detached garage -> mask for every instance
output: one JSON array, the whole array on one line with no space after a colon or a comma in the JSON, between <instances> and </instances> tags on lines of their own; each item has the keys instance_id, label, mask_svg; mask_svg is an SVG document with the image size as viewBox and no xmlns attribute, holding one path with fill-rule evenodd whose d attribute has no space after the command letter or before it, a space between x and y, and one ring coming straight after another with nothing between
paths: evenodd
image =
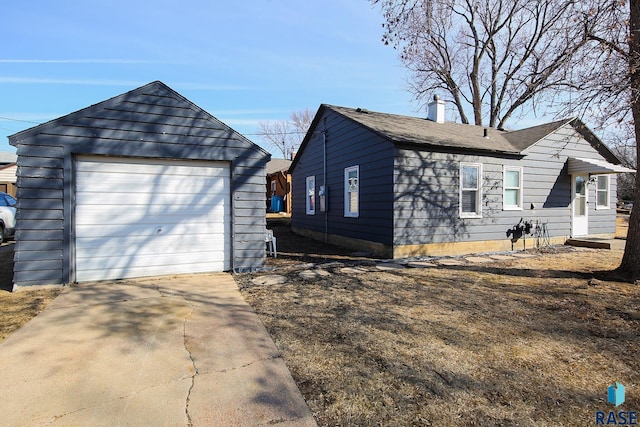
<instances>
[{"instance_id":1,"label":"detached garage","mask_svg":"<svg viewBox=\"0 0 640 427\"><path fill-rule=\"evenodd\" d=\"M154 82L140 88L9 137L10 143L17 147L18 161L17 181L18 215L15 252L14 287L174 274L236 270L249 271L263 266L265 255L264 176L268 153L162 83Z\"/></svg>"}]
</instances>

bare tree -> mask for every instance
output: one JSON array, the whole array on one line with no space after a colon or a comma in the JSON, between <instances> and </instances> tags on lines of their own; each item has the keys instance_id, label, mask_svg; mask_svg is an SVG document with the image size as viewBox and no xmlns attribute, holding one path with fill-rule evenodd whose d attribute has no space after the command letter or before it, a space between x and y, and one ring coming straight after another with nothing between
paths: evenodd
<instances>
[{"instance_id":1,"label":"bare tree","mask_svg":"<svg viewBox=\"0 0 640 427\"><path fill-rule=\"evenodd\" d=\"M553 89L567 88L566 72L574 54L587 42L586 33L592 22L581 2L570 0L370 0L381 7L385 20L383 41L401 49L401 59L411 72L410 88L417 100L429 100L434 92L443 92L449 95L463 123L471 123L468 115L472 115L474 124L481 125L488 119L488 126L502 128L510 117L525 108L534 106L536 99L543 98Z\"/></svg>"},{"instance_id":2,"label":"bare tree","mask_svg":"<svg viewBox=\"0 0 640 427\"><path fill-rule=\"evenodd\" d=\"M292 159L297 151L313 119L313 113L308 109L294 112L290 115L290 120L276 121L265 121L259 123L260 129L260 133L266 143L280 151L285 159Z\"/></svg>"},{"instance_id":3,"label":"bare tree","mask_svg":"<svg viewBox=\"0 0 640 427\"><path fill-rule=\"evenodd\" d=\"M631 169L636 169L637 161L635 138L633 134L633 127L625 124L615 126L616 133L610 135L606 135L603 139L606 145L610 148L617 158L621 160L622 165ZM633 200L636 186L635 185L636 173L625 173L617 176L616 184L616 191L618 200L627 201ZM608 125L607 128L612 128L614 125Z\"/></svg>"},{"instance_id":4,"label":"bare tree","mask_svg":"<svg viewBox=\"0 0 640 427\"><path fill-rule=\"evenodd\" d=\"M640 0L619 0L611 1L585 0L584 5L586 17L579 17L578 21L587 19L590 25L584 25L587 42L570 64L570 72L567 76L572 88L571 102L566 102L566 94L558 93L556 97L561 107L560 114L570 113L590 117L599 127L606 128L617 136L617 142L610 144L624 165L637 170L640 152ZM633 280L640 279L640 191L640 175L636 173L620 177L619 181L621 193L633 191L634 208L631 213L624 255L617 271L627 278Z\"/></svg>"},{"instance_id":5,"label":"bare tree","mask_svg":"<svg viewBox=\"0 0 640 427\"><path fill-rule=\"evenodd\" d=\"M592 27L588 35L590 49L584 50L577 80L578 94L578 101L583 108L588 108L592 115L599 118L602 124L614 124L633 135L628 140L632 141L625 150L626 156L636 163L627 165L637 170L637 160L640 155L640 0L622 0L606 2L600 6L595 0L591 8L601 15L598 25ZM634 204L630 218L624 255L618 271L630 279L640 279L640 190L640 176L637 172L634 177L635 190L633 198Z\"/></svg>"}]
</instances>

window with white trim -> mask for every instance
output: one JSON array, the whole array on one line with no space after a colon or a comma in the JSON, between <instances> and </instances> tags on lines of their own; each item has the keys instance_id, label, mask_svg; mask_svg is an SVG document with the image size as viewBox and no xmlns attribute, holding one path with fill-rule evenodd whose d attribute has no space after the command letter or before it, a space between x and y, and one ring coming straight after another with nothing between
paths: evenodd
<instances>
[{"instance_id":1,"label":"window with white trim","mask_svg":"<svg viewBox=\"0 0 640 427\"><path fill-rule=\"evenodd\" d=\"M481 206L482 190L482 165L473 163L460 163L460 192L459 196L460 202L460 217L465 218L480 218L482 214Z\"/></svg>"},{"instance_id":2,"label":"window with white trim","mask_svg":"<svg viewBox=\"0 0 640 427\"><path fill-rule=\"evenodd\" d=\"M306 214L311 215L315 215L315 176L306 177Z\"/></svg>"},{"instance_id":3,"label":"window with white trim","mask_svg":"<svg viewBox=\"0 0 640 427\"><path fill-rule=\"evenodd\" d=\"M275 195L277 187L277 183L275 179L274 178L271 182L271 191L272 195Z\"/></svg>"},{"instance_id":4,"label":"window with white trim","mask_svg":"<svg viewBox=\"0 0 640 427\"><path fill-rule=\"evenodd\" d=\"M345 181L344 204L344 217L359 217L359 166L357 165L351 167L345 168L344 173Z\"/></svg>"},{"instance_id":5,"label":"window with white trim","mask_svg":"<svg viewBox=\"0 0 640 427\"><path fill-rule=\"evenodd\" d=\"M596 209L607 209L610 207L609 202L609 193L610 195L609 186L609 175L598 175L596 178Z\"/></svg>"},{"instance_id":6,"label":"window with white trim","mask_svg":"<svg viewBox=\"0 0 640 427\"><path fill-rule=\"evenodd\" d=\"M522 210L523 202L523 171L522 167L517 167L505 166L503 173L503 210Z\"/></svg>"}]
</instances>

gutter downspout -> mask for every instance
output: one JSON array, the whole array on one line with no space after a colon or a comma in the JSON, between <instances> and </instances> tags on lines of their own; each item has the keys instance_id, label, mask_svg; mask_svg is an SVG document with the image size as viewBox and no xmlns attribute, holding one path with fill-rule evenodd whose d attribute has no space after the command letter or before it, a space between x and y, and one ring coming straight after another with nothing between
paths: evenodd
<instances>
[{"instance_id":1,"label":"gutter downspout","mask_svg":"<svg viewBox=\"0 0 640 427\"><path fill-rule=\"evenodd\" d=\"M325 243L328 243L328 216L329 194L327 186L327 156L326 133L326 122L327 118L324 116L323 125L323 129L322 133L323 137L323 184L325 193L324 216L325 228L324 239Z\"/></svg>"}]
</instances>

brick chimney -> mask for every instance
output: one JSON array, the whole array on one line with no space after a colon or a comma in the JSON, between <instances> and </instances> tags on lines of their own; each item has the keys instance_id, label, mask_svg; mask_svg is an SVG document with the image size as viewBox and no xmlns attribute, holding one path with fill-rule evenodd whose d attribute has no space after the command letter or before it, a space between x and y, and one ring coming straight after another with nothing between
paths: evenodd
<instances>
[{"instance_id":1,"label":"brick chimney","mask_svg":"<svg viewBox=\"0 0 640 427\"><path fill-rule=\"evenodd\" d=\"M427 116L428 119L437 123L445 123L445 101L440 99L438 95L434 95L434 100L429 103L427 107L428 107Z\"/></svg>"}]
</instances>

